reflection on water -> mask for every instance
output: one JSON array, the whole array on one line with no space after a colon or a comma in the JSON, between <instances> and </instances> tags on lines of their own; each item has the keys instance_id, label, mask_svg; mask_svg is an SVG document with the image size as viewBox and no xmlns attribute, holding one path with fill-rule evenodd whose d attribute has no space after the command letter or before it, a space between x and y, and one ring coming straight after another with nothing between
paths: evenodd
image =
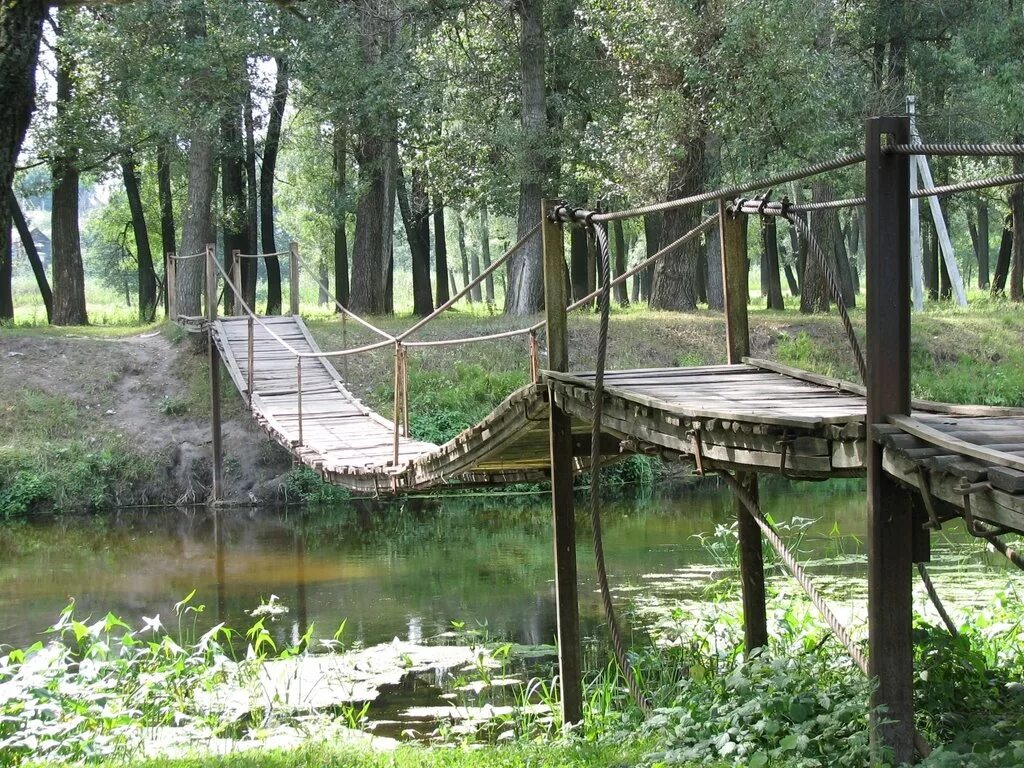
<instances>
[{"instance_id":1,"label":"reflection on water","mask_svg":"<svg viewBox=\"0 0 1024 768\"><path fill-rule=\"evenodd\" d=\"M143 616L160 615L167 626L175 626L174 604L195 589L194 603L207 606L196 619L199 631L221 621L240 629L253 622L247 612L275 595L289 611L272 625L278 642L295 642L314 621L317 636L328 636L346 619L345 642L371 645L397 637L413 642L428 642L461 621L469 628L485 625L489 636L524 644L551 643L556 632L548 500L546 495L412 499L391 503L355 501L335 508L304 512L254 509L216 512L176 510L114 512L102 517L41 519L8 524L0 529L0 643L24 646L34 641L72 598L79 616L99 616L111 611L137 626ZM721 572L721 555L712 544L717 527L730 525L731 507L724 489L666 487L653 495L609 502L605 511L605 546L611 579L626 593L629 586L670 598L698 598L712 573ZM857 481L825 484L770 485L762 493L765 509L799 541L802 560L834 560L814 568L820 573L862 575L864 559L856 557L865 533L864 488ZM986 560L979 545L953 533L936 541L937 568L976 572L990 566L997 582L1003 577L996 560ZM581 614L585 634L600 634L600 607L595 585L588 524L581 514L578 540L581 583Z\"/></svg>"}]
</instances>

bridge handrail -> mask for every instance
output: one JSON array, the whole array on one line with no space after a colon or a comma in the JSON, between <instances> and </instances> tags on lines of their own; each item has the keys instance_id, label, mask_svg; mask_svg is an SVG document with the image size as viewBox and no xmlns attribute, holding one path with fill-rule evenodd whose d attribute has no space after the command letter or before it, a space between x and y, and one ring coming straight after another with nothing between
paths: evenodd
<instances>
[{"instance_id":1,"label":"bridge handrail","mask_svg":"<svg viewBox=\"0 0 1024 768\"><path fill-rule=\"evenodd\" d=\"M478 286L489 276L501 266L518 250L540 231L541 224L538 222L501 256L456 294L429 314L418 321L412 326L396 336L395 340L401 342L448 310L462 298L469 294L472 289Z\"/></svg>"},{"instance_id":2,"label":"bridge handrail","mask_svg":"<svg viewBox=\"0 0 1024 768\"><path fill-rule=\"evenodd\" d=\"M308 272L318 287L322 289L325 293L334 303L337 309L345 316L353 320L367 329L391 342L396 341L396 337L371 323L350 310L339 301L326 285L322 282L309 264L296 252L295 257L297 263Z\"/></svg>"}]
</instances>

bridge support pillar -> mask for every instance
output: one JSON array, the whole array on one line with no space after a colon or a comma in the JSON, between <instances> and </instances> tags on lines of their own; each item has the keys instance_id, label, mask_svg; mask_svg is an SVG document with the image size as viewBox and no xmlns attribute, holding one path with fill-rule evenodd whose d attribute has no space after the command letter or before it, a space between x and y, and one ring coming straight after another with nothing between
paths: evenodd
<instances>
[{"instance_id":1,"label":"bridge support pillar","mask_svg":"<svg viewBox=\"0 0 1024 768\"><path fill-rule=\"evenodd\" d=\"M553 393L549 387L548 393L550 420L550 453L558 639L559 669L563 723L579 723L582 719L582 673L578 599L574 498L573 485L574 477L571 417L554 403ZM542 202L542 226L545 298L549 370L568 372L567 302L568 294L565 278L564 234L561 225L548 219L547 215L557 203L546 200Z\"/></svg>"},{"instance_id":2,"label":"bridge support pillar","mask_svg":"<svg viewBox=\"0 0 1024 768\"><path fill-rule=\"evenodd\" d=\"M875 425L885 423L889 415L910 413L910 398L910 156L886 153L885 145L909 143L909 120L900 116L868 119L866 129L866 163L867 403L868 584L869 674L878 682L872 697L872 744L890 748L895 764L912 763L916 752L913 701L912 590L914 513L908 495L883 468L883 446L875 440ZM881 705L885 713L875 714Z\"/></svg>"},{"instance_id":3,"label":"bridge support pillar","mask_svg":"<svg viewBox=\"0 0 1024 768\"><path fill-rule=\"evenodd\" d=\"M220 501L222 497L222 446L221 419L220 354L215 342L213 324L217 321L218 298L218 270L215 262L216 256L213 244L206 246L206 274L208 341L208 356L210 383L211 411L212 476L211 485L211 501Z\"/></svg>"},{"instance_id":4,"label":"bridge support pillar","mask_svg":"<svg viewBox=\"0 0 1024 768\"><path fill-rule=\"evenodd\" d=\"M727 336L727 363L739 364L750 352L747 299L748 273L747 252L747 220L745 215L734 217L724 201L719 201L719 216L723 294ZM734 507L738 528L739 562L741 581L744 627L744 643L747 654L766 645L768 641L761 531L746 507L734 496ZM758 481L755 473L738 473L737 477L754 499L758 499Z\"/></svg>"}]
</instances>

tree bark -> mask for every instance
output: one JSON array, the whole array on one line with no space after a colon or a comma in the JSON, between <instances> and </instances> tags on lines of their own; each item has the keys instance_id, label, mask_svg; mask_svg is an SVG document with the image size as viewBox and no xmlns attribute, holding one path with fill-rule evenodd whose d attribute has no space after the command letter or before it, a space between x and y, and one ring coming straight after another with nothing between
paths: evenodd
<instances>
[{"instance_id":1,"label":"tree bark","mask_svg":"<svg viewBox=\"0 0 1024 768\"><path fill-rule=\"evenodd\" d=\"M480 249L476 248L471 251L470 256L470 273L472 280L476 281L480 275ZM471 291L471 300L477 302L482 302L482 290L478 283Z\"/></svg>"},{"instance_id":2,"label":"tree bark","mask_svg":"<svg viewBox=\"0 0 1024 768\"><path fill-rule=\"evenodd\" d=\"M152 322L155 317L157 300L156 289L156 277L141 195L137 170L133 156L129 153L123 156L121 164L122 176L130 211L134 238L136 245L138 268L138 306L140 322Z\"/></svg>"},{"instance_id":3,"label":"tree bark","mask_svg":"<svg viewBox=\"0 0 1024 768\"><path fill-rule=\"evenodd\" d=\"M781 285L781 275L779 263L778 235L775 217L764 217L761 222L762 245L765 263L767 297L767 308L773 310L784 310L784 302Z\"/></svg>"},{"instance_id":4,"label":"tree bark","mask_svg":"<svg viewBox=\"0 0 1024 768\"><path fill-rule=\"evenodd\" d=\"M934 301L939 299L939 273L938 242L934 230L934 225L930 218L925 218L921 226L922 236L923 282L929 299Z\"/></svg>"},{"instance_id":5,"label":"tree bark","mask_svg":"<svg viewBox=\"0 0 1024 768\"><path fill-rule=\"evenodd\" d=\"M1012 188L1010 195L1010 205L1013 225L1012 242L1012 265L1009 291L1011 300L1015 302L1024 301L1024 186L1017 185ZM1024 171L1024 159L1019 156L1013 156L1013 173L1018 174ZM1021 141L1021 137L1017 136L1016 141Z\"/></svg>"},{"instance_id":6,"label":"tree bark","mask_svg":"<svg viewBox=\"0 0 1024 768\"><path fill-rule=\"evenodd\" d=\"M658 262L655 268L651 299L651 306L657 309L669 309L687 311L696 309L698 301L699 260L701 256L699 239L694 238ZM682 157L676 159L671 166L666 194L666 200L692 195L703 190L705 175L705 135L686 136L680 143L684 153ZM664 216L664 230L661 236L661 242L667 245L698 225L700 220L700 206L688 206L684 208L667 211Z\"/></svg>"},{"instance_id":7,"label":"tree bark","mask_svg":"<svg viewBox=\"0 0 1024 768\"><path fill-rule=\"evenodd\" d=\"M514 7L521 19L520 47L521 117L523 156L518 212L518 238L522 237L542 220L541 201L549 170L546 156L547 120L545 85L545 51L546 45L543 21L543 0L516 0ZM505 302L505 313L513 315L530 315L543 309L543 277L541 239L534 236L508 260Z\"/></svg>"},{"instance_id":8,"label":"tree bark","mask_svg":"<svg viewBox=\"0 0 1024 768\"><path fill-rule=\"evenodd\" d=\"M487 205L483 204L480 211L480 239L481 255L483 263L483 267L485 271L489 269L491 265L490 240L489 217ZM485 284L485 299L488 306L493 306L495 302L494 285L493 276L489 273L484 282Z\"/></svg>"},{"instance_id":9,"label":"tree bark","mask_svg":"<svg viewBox=\"0 0 1024 768\"><path fill-rule=\"evenodd\" d=\"M1012 215L1006 215L1002 232L1000 247L997 256L996 265L991 284L991 293L993 297L1004 295L1012 256L1013 236Z\"/></svg>"},{"instance_id":10,"label":"tree bark","mask_svg":"<svg viewBox=\"0 0 1024 768\"><path fill-rule=\"evenodd\" d=\"M334 255L335 297L340 304L347 308L350 302L349 285L349 266L346 221L346 212L344 204L346 187L347 146L347 133L344 123L340 120L335 123L332 139L335 201L333 239Z\"/></svg>"},{"instance_id":11,"label":"tree bark","mask_svg":"<svg viewBox=\"0 0 1024 768\"><path fill-rule=\"evenodd\" d=\"M245 98L243 106L243 121L245 149L246 202L247 242L245 249L246 254L260 254L259 239L259 185L258 181L251 83L247 82ZM256 288L258 280L258 259L245 259L243 263L243 295L248 305L255 308L256 300Z\"/></svg>"},{"instance_id":12,"label":"tree bark","mask_svg":"<svg viewBox=\"0 0 1024 768\"><path fill-rule=\"evenodd\" d=\"M421 171L414 169L412 173L412 191L411 200L406 184L405 175L399 168L397 192L399 206L411 254L411 262L414 314L421 317L430 314L433 308L430 272L429 222L429 209Z\"/></svg>"},{"instance_id":13,"label":"tree bark","mask_svg":"<svg viewBox=\"0 0 1024 768\"><path fill-rule=\"evenodd\" d=\"M704 259L706 266L706 290L708 309L719 311L724 310L724 293L721 246L721 234L719 226L715 225L706 234Z\"/></svg>"},{"instance_id":14,"label":"tree bark","mask_svg":"<svg viewBox=\"0 0 1024 768\"><path fill-rule=\"evenodd\" d=\"M386 310L385 287L384 275L387 264L383 239L385 211L389 191L385 189L386 177L384 166L387 162L384 143L379 137L366 135L361 138L358 152L360 197L357 203L355 240L353 245L351 283L351 308L358 314L384 314Z\"/></svg>"},{"instance_id":15,"label":"tree bark","mask_svg":"<svg viewBox=\"0 0 1024 768\"><path fill-rule=\"evenodd\" d=\"M646 258L651 258L660 248L663 241L662 234L664 227L664 216L658 213L644 215L645 249ZM651 289L656 265L652 264L641 271L641 297L643 301L650 302L651 296Z\"/></svg>"},{"instance_id":16,"label":"tree bark","mask_svg":"<svg viewBox=\"0 0 1024 768\"><path fill-rule=\"evenodd\" d=\"M59 145L52 161L52 250L54 306L52 322L57 325L83 325L88 323L86 307L84 277L79 228L79 147L66 143L74 133L67 124L74 90L74 64L69 53L59 40L73 10L58 11L58 41L56 49L56 121Z\"/></svg>"},{"instance_id":17,"label":"tree bark","mask_svg":"<svg viewBox=\"0 0 1024 768\"><path fill-rule=\"evenodd\" d=\"M838 212L833 218L833 240L835 244L835 260L838 279L844 304L848 309L856 307L856 291L854 283L854 277L839 220Z\"/></svg>"},{"instance_id":18,"label":"tree bark","mask_svg":"<svg viewBox=\"0 0 1024 768\"><path fill-rule=\"evenodd\" d=\"M973 248L978 266L978 273L977 284L979 289L987 289L989 285L989 263L990 251L988 239L989 235L988 208L984 200L979 200L972 211L968 209L965 213Z\"/></svg>"},{"instance_id":19,"label":"tree bark","mask_svg":"<svg viewBox=\"0 0 1024 768\"><path fill-rule=\"evenodd\" d=\"M6 194L12 187L16 162L35 107L35 76L43 25L49 6L40 0L19 0L15 2L0 3L0 260L3 264L0 276L0 318L13 317L13 299L11 291L12 247L10 232L11 212L8 207L10 197Z\"/></svg>"},{"instance_id":20,"label":"tree bark","mask_svg":"<svg viewBox=\"0 0 1024 768\"><path fill-rule=\"evenodd\" d=\"M10 189L8 201L12 219L31 267L45 307L48 322L51 321L53 305L52 292L47 277L45 269L35 244L32 238L30 229L14 193ZM13 316L13 301L11 308Z\"/></svg>"},{"instance_id":21,"label":"tree bark","mask_svg":"<svg viewBox=\"0 0 1024 768\"><path fill-rule=\"evenodd\" d=\"M222 122L221 167L223 264L227 273L232 274L232 251L246 253L249 241L247 214L245 163L242 129L242 113L241 104L235 104L227 109ZM240 265L242 273L240 291L244 298L245 272L253 269L255 262L251 259L242 259ZM224 314L231 315L234 307L234 293L230 290L224 290Z\"/></svg>"},{"instance_id":22,"label":"tree bark","mask_svg":"<svg viewBox=\"0 0 1024 768\"><path fill-rule=\"evenodd\" d=\"M444 201L440 194L435 194L433 215L434 223L434 244L437 306L444 304L458 291L448 291L449 270L447 256L447 250L444 211ZM453 277L450 282L454 283Z\"/></svg>"},{"instance_id":23,"label":"tree bark","mask_svg":"<svg viewBox=\"0 0 1024 768\"><path fill-rule=\"evenodd\" d=\"M260 205L261 237L264 255L277 252L274 223L274 188L276 164L280 143L282 122L288 96L289 84L288 63L286 57L278 56L275 60L277 67L277 77L269 112L267 132L264 145L263 160L260 173ZM268 284L267 315L280 315L282 304L281 269L278 257L267 255L265 261Z\"/></svg>"},{"instance_id":24,"label":"tree bark","mask_svg":"<svg viewBox=\"0 0 1024 768\"><path fill-rule=\"evenodd\" d=\"M614 250L614 276L618 277L626 272L627 251L622 221L617 220L612 223ZM615 299L621 307L626 307L629 303L626 284L625 280L614 287Z\"/></svg>"},{"instance_id":25,"label":"tree bark","mask_svg":"<svg viewBox=\"0 0 1024 768\"><path fill-rule=\"evenodd\" d=\"M569 226L570 251L569 258L571 293L574 301L578 300L588 294L588 258L587 235L585 228L580 225L574 224Z\"/></svg>"},{"instance_id":26,"label":"tree bark","mask_svg":"<svg viewBox=\"0 0 1024 768\"><path fill-rule=\"evenodd\" d=\"M829 286L824 269L819 260L809 248L805 261L804 277L801 284L801 312L807 314L818 312L828 312L830 305L830 297ZM835 211L826 209L812 213L810 221L811 235L817 243L824 258L832 260L831 268L835 271ZM812 202L824 202L835 198L831 185L816 180L812 185Z\"/></svg>"},{"instance_id":27,"label":"tree bark","mask_svg":"<svg viewBox=\"0 0 1024 768\"><path fill-rule=\"evenodd\" d=\"M470 281L470 272L469 261L466 243L465 230L465 226L460 211L456 210L457 240L460 255L461 273L464 286L468 286ZM472 289L467 297L470 304L474 301Z\"/></svg>"},{"instance_id":28,"label":"tree bark","mask_svg":"<svg viewBox=\"0 0 1024 768\"><path fill-rule=\"evenodd\" d=\"M158 195L160 211L161 243L162 250L161 259L164 269L163 303L165 316L168 312L167 271L167 254L176 252L176 239L171 180L171 150L168 142L161 140L157 145L157 169Z\"/></svg>"}]
</instances>

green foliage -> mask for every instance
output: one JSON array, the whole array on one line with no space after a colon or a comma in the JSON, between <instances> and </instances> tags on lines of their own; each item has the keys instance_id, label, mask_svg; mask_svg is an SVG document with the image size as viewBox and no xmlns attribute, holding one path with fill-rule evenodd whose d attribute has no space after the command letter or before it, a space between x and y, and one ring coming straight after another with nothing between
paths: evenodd
<instances>
[{"instance_id":1,"label":"green foliage","mask_svg":"<svg viewBox=\"0 0 1024 768\"><path fill-rule=\"evenodd\" d=\"M299 502L315 506L336 504L350 499L351 495L348 489L328 483L312 469L304 465L300 465L289 471L283 478L282 488L286 503Z\"/></svg>"}]
</instances>

